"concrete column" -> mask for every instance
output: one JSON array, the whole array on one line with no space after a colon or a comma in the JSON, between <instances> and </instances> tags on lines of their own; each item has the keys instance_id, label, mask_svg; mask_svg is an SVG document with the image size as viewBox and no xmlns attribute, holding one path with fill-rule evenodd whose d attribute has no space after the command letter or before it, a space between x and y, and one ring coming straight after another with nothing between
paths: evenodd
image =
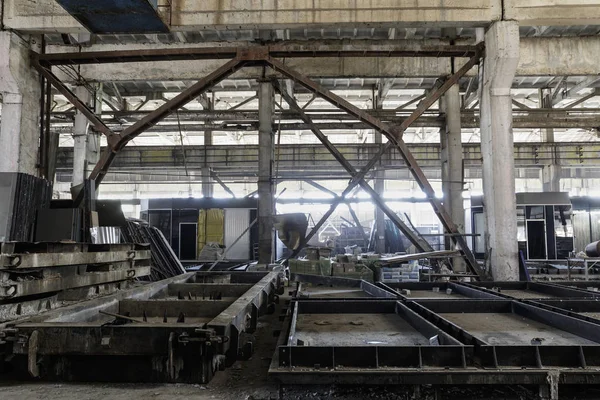
<instances>
[{"instance_id":1,"label":"concrete column","mask_svg":"<svg viewBox=\"0 0 600 400\"><path fill-rule=\"evenodd\" d=\"M544 192L556 192L560 191L560 185L561 169L556 159L552 159L554 161L547 165L544 165L541 171L541 176ZM545 108L549 109L553 108L552 90L549 88L539 89L540 108ZM555 142L554 128L541 129L541 143L551 143Z\"/></svg>"},{"instance_id":2,"label":"concrete column","mask_svg":"<svg viewBox=\"0 0 600 400\"><path fill-rule=\"evenodd\" d=\"M519 36L518 23L511 21L494 22L485 34L486 52L485 57L480 107L481 117L481 147L483 162L483 182L484 202L486 213L486 252L492 275L495 280L519 280L517 236L514 156L512 124L512 107L510 90L519 59Z\"/></svg>"},{"instance_id":3,"label":"concrete column","mask_svg":"<svg viewBox=\"0 0 600 400\"><path fill-rule=\"evenodd\" d=\"M202 169L202 193L203 197L213 197L214 193L214 188L209 165L206 159L207 155L207 150L206 146L211 146L213 138L212 131L206 130L204 134L205 163Z\"/></svg>"},{"instance_id":4,"label":"concrete column","mask_svg":"<svg viewBox=\"0 0 600 400\"><path fill-rule=\"evenodd\" d=\"M375 238L375 252L380 254L385 253L385 214L379 207L375 206L375 229L377 234ZM376 173L376 178L374 184L374 189L382 198L385 190L385 171L379 169ZM376 130L374 134L375 138L375 143L382 145L382 134Z\"/></svg>"},{"instance_id":5,"label":"concrete column","mask_svg":"<svg viewBox=\"0 0 600 400\"><path fill-rule=\"evenodd\" d=\"M440 131L442 166L442 178L443 204L461 232L464 232L465 219L465 215L462 196L464 187L463 180L463 155L461 131L461 123L460 94L458 85L454 85L446 93L441 100L441 106L446 118L445 128ZM467 272L465 261L462 257L456 257L452 259L454 272ZM450 237L446 237L446 248L451 250L452 242Z\"/></svg>"},{"instance_id":6,"label":"concrete column","mask_svg":"<svg viewBox=\"0 0 600 400\"><path fill-rule=\"evenodd\" d=\"M86 153L86 177L89 177L93 169L94 169L100 158L101 148L101 143L100 141L102 134L92 129L88 130ZM103 97L103 84L100 83L95 86L94 110L97 115L101 115L102 111Z\"/></svg>"},{"instance_id":7,"label":"concrete column","mask_svg":"<svg viewBox=\"0 0 600 400\"><path fill-rule=\"evenodd\" d=\"M39 149L40 121L40 104L41 88L38 74L30 67L29 50L39 51L40 40L34 36L29 37L25 36L21 37L7 31L1 31L0 36L0 93L2 97L2 122L0 126L0 148L2 152L0 159L0 172L19 172L39 176L37 167Z\"/></svg>"},{"instance_id":8,"label":"concrete column","mask_svg":"<svg viewBox=\"0 0 600 400\"><path fill-rule=\"evenodd\" d=\"M270 82L259 82L259 100L259 152L258 207L259 241L258 262L261 264L267 264L272 262L274 237L273 232L273 215L275 210L274 203L274 190L272 178L274 151L273 116L274 110L274 99L273 88Z\"/></svg>"},{"instance_id":9,"label":"concrete column","mask_svg":"<svg viewBox=\"0 0 600 400\"><path fill-rule=\"evenodd\" d=\"M90 123L83 113L77 111L75 115L73 129L74 148L73 155L73 169L71 186L75 187L82 184L87 179L97 163L100 155L100 133L90 129ZM75 95L85 104L91 107L95 106L94 110L97 114L101 114L102 96L102 85L91 88L82 85L75 88Z\"/></svg>"},{"instance_id":10,"label":"concrete column","mask_svg":"<svg viewBox=\"0 0 600 400\"><path fill-rule=\"evenodd\" d=\"M77 186L82 184L86 178L87 144L87 140L89 128L89 122L83 113L77 111L74 118L73 135L74 142L73 159L72 187ZM89 90L84 86L77 86L75 90L75 95L84 103L89 105L91 96Z\"/></svg>"},{"instance_id":11,"label":"concrete column","mask_svg":"<svg viewBox=\"0 0 600 400\"><path fill-rule=\"evenodd\" d=\"M201 175L202 183L202 196L206 198L214 197L212 196L214 195L213 188L214 190L213 185L211 174L210 167L206 166L204 166L201 171L202 177Z\"/></svg>"}]
</instances>

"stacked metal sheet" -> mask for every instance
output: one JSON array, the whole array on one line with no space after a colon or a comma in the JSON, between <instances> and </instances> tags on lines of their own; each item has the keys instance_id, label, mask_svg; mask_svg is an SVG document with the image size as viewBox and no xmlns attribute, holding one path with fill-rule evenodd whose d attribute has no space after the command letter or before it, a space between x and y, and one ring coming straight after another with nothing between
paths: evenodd
<instances>
[{"instance_id":1,"label":"stacked metal sheet","mask_svg":"<svg viewBox=\"0 0 600 400\"><path fill-rule=\"evenodd\" d=\"M90 228L92 242L95 244L117 244L121 242L121 228L119 227L99 226L101 227L96 227Z\"/></svg>"},{"instance_id":2,"label":"stacked metal sheet","mask_svg":"<svg viewBox=\"0 0 600 400\"><path fill-rule=\"evenodd\" d=\"M51 188L49 182L31 175L20 173L4 173L0 172L0 241L28 241L32 240L33 230L36 219L36 214L39 209L48 208L51 196Z\"/></svg>"},{"instance_id":3,"label":"stacked metal sheet","mask_svg":"<svg viewBox=\"0 0 600 400\"><path fill-rule=\"evenodd\" d=\"M150 275L143 280L157 281L182 274L186 272L183 266L178 258L175 254L161 231L153 227L142 221L132 220L128 220L126 228L122 232L124 239L128 242L143 244L149 244L152 251L152 270Z\"/></svg>"}]
</instances>

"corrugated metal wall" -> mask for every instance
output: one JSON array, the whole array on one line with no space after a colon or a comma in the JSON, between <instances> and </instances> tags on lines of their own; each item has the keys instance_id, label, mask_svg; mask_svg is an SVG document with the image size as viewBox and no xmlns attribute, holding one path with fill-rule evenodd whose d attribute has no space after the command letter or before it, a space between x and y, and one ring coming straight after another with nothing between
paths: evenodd
<instances>
[{"instance_id":1,"label":"corrugated metal wall","mask_svg":"<svg viewBox=\"0 0 600 400\"><path fill-rule=\"evenodd\" d=\"M250 223L250 209L225 209L225 236L224 241L227 251L227 259L234 260L246 260L250 259L249 249L250 247L250 236L248 231L232 248L231 246L236 239L247 229Z\"/></svg>"},{"instance_id":2,"label":"corrugated metal wall","mask_svg":"<svg viewBox=\"0 0 600 400\"><path fill-rule=\"evenodd\" d=\"M591 228L592 234L590 242L600 240L600 210L592 210L591 215Z\"/></svg>"},{"instance_id":3,"label":"corrugated metal wall","mask_svg":"<svg viewBox=\"0 0 600 400\"><path fill-rule=\"evenodd\" d=\"M595 241L600 240L600 210L596 209L592 209L591 213L581 210L577 210L574 212L573 221L574 242L576 251L583 251L586 245Z\"/></svg>"},{"instance_id":4,"label":"corrugated metal wall","mask_svg":"<svg viewBox=\"0 0 600 400\"><path fill-rule=\"evenodd\" d=\"M576 252L583 251L586 245L591 242L590 238L590 234L589 213L586 211L582 211L578 210L574 212L572 217L574 241L574 247Z\"/></svg>"}]
</instances>

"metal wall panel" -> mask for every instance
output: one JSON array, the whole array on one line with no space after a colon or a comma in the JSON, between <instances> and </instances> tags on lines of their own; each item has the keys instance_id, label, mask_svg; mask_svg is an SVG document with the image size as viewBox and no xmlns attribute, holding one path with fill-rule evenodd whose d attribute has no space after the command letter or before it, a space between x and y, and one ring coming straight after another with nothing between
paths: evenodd
<instances>
[{"instance_id":1,"label":"metal wall panel","mask_svg":"<svg viewBox=\"0 0 600 400\"><path fill-rule=\"evenodd\" d=\"M225 238L224 243L227 249L227 258L233 260L248 260L250 257L249 251L250 245L250 236L248 231L233 247L229 248L232 244L248 227L250 223L250 209L225 209Z\"/></svg>"},{"instance_id":2,"label":"metal wall panel","mask_svg":"<svg viewBox=\"0 0 600 400\"><path fill-rule=\"evenodd\" d=\"M591 226L591 235L590 242L594 242L595 241L600 240L600 209L592 209L590 214L591 214L590 222Z\"/></svg>"},{"instance_id":3,"label":"metal wall panel","mask_svg":"<svg viewBox=\"0 0 600 400\"><path fill-rule=\"evenodd\" d=\"M10 238L10 233L12 222L14 203L14 195L16 183L16 174L4 173L0 173L0 242L8 241Z\"/></svg>"},{"instance_id":4,"label":"metal wall panel","mask_svg":"<svg viewBox=\"0 0 600 400\"><path fill-rule=\"evenodd\" d=\"M573 213L572 219L573 227L574 245L575 251L579 252L584 250L585 246L591 242L590 233L590 220L589 222L590 215L587 211L577 210Z\"/></svg>"},{"instance_id":5,"label":"metal wall panel","mask_svg":"<svg viewBox=\"0 0 600 400\"><path fill-rule=\"evenodd\" d=\"M113 33L168 33L169 29L160 16L157 10L157 0L111 0L95 1L67 0L56 0L60 5L91 32L100 34Z\"/></svg>"}]
</instances>

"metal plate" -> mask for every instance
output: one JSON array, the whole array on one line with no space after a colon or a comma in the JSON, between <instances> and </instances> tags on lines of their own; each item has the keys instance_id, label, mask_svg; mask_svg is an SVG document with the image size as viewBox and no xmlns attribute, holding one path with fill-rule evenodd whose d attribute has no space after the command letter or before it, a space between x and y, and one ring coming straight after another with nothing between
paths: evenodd
<instances>
[{"instance_id":1,"label":"metal plate","mask_svg":"<svg viewBox=\"0 0 600 400\"><path fill-rule=\"evenodd\" d=\"M98 34L129 33L165 33L169 32L169 28L161 19L156 8L156 0L152 1L146 0L114 0L92 1L68 0L56 0L60 5L91 32Z\"/></svg>"}]
</instances>

